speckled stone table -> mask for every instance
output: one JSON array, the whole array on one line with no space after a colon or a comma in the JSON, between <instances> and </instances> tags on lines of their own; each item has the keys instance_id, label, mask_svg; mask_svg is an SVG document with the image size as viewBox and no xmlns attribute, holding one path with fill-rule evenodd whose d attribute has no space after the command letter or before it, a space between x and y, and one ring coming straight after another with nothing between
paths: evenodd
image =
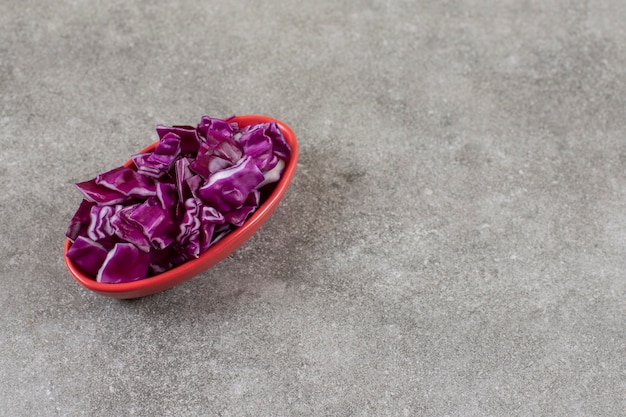
<instances>
[{"instance_id":1,"label":"speckled stone table","mask_svg":"<svg viewBox=\"0 0 626 417\"><path fill-rule=\"evenodd\" d=\"M626 408L626 2L620 1L315 1L63 1L3 0L0 4L0 176L0 416L621 416ZM300 159L294 180L278 210L250 241L214 268L173 289L139 300L119 301L99 296L78 285L68 274L61 255L65 229L81 198L73 184L115 167L156 138L156 124L194 124L203 114L219 117L252 113L269 115L289 123L300 140Z\"/></svg>"}]
</instances>

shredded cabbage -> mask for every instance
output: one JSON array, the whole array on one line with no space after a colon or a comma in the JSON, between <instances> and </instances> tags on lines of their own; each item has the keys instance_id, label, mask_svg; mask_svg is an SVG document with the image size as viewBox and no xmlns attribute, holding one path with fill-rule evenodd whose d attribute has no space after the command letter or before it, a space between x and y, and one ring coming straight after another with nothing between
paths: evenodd
<instances>
[{"instance_id":1,"label":"shredded cabbage","mask_svg":"<svg viewBox=\"0 0 626 417\"><path fill-rule=\"evenodd\" d=\"M66 235L73 243L66 254L76 265L99 282L110 283L130 282L159 274L198 256L235 228L241 226L262 202L261 191L279 180L291 151L276 123L261 123L241 129L229 119L224 120L203 116L197 126L157 126L159 141L153 152L132 155L133 168L119 167L98 175L94 179L76 184L84 197L70 223Z\"/></svg>"}]
</instances>

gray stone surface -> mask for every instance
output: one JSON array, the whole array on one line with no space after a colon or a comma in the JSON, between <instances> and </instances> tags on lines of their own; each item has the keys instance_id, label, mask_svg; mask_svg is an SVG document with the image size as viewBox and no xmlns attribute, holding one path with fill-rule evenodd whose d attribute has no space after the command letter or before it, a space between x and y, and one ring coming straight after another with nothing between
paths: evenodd
<instances>
[{"instance_id":1,"label":"gray stone surface","mask_svg":"<svg viewBox=\"0 0 626 417\"><path fill-rule=\"evenodd\" d=\"M576 1L295 1L64 1L4 0L0 2L0 213L0 416L623 416L626 405L626 6L622 0ZM286 198L266 225L238 251L212 269L170 291L133 301L118 301L93 294L76 283L66 271L62 257L63 234L81 198L72 184L119 165L155 138L155 124L195 123L201 115L267 114L287 122L297 134L301 149L299 166Z\"/></svg>"}]
</instances>

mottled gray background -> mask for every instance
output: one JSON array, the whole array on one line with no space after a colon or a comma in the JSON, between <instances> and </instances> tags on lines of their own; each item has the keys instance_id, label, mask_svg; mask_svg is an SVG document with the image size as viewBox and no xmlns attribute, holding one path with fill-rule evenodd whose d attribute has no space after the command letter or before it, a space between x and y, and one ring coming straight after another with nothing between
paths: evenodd
<instances>
[{"instance_id":1,"label":"mottled gray background","mask_svg":"<svg viewBox=\"0 0 626 417\"><path fill-rule=\"evenodd\" d=\"M318 0L140 1L69 1L0 0L0 14L0 416L623 416L626 404L626 4L623 0L435 1ZM81 198L72 184L119 165L156 138L155 124L194 124L203 114L218 117L253 113L271 115L290 125L298 136L301 154L294 182L274 215L250 241L216 267L169 291L134 301L118 301L95 295L77 284L67 272L62 259L63 234Z\"/></svg>"}]
</instances>

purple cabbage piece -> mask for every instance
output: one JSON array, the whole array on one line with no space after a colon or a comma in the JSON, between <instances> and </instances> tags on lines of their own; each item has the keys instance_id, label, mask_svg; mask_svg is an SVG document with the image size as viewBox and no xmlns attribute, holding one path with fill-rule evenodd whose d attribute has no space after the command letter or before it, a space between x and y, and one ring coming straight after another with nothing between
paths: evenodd
<instances>
[{"instance_id":1,"label":"purple cabbage piece","mask_svg":"<svg viewBox=\"0 0 626 417\"><path fill-rule=\"evenodd\" d=\"M213 154L217 157L227 161L231 164L235 164L240 160L243 155L243 153L239 145L235 141L231 140L232 141L225 141L217 143L212 145L211 150Z\"/></svg>"},{"instance_id":2,"label":"purple cabbage piece","mask_svg":"<svg viewBox=\"0 0 626 417\"><path fill-rule=\"evenodd\" d=\"M265 134L264 125L259 125L256 129L249 130L244 133L239 140L239 143L243 150L244 154L250 156L262 172L271 168L276 164L277 158L272 151L272 141L270 137Z\"/></svg>"},{"instance_id":3,"label":"purple cabbage piece","mask_svg":"<svg viewBox=\"0 0 626 417\"><path fill-rule=\"evenodd\" d=\"M117 243L107 255L96 276L97 281L103 283L119 283L135 281L146 278L150 262L150 253L141 250L131 243Z\"/></svg>"},{"instance_id":4,"label":"purple cabbage piece","mask_svg":"<svg viewBox=\"0 0 626 417\"><path fill-rule=\"evenodd\" d=\"M156 275L167 271L183 263L189 259L182 257L180 248L175 243L162 249L154 249L150 251L150 262L148 275Z\"/></svg>"},{"instance_id":5,"label":"purple cabbage piece","mask_svg":"<svg viewBox=\"0 0 626 417\"><path fill-rule=\"evenodd\" d=\"M238 227L242 226L248 216L254 212L258 208L255 206L244 206L230 212L224 214L225 221Z\"/></svg>"},{"instance_id":6,"label":"purple cabbage piece","mask_svg":"<svg viewBox=\"0 0 626 417\"><path fill-rule=\"evenodd\" d=\"M181 151L181 139L176 133L166 133L160 140L158 144L152 153L144 154L140 154L133 157L133 161L137 167L138 172L147 176L156 178L160 178L170 170L175 162Z\"/></svg>"},{"instance_id":7,"label":"purple cabbage piece","mask_svg":"<svg viewBox=\"0 0 626 417\"><path fill-rule=\"evenodd\" d=\"M233 125L226 120L223 120L206 116L202 117L200 122L197 126L197 130L204 139L211 141L211 140L219 142L224 141L233 141Z\"/></svg>"},{"instance_id":8,"label":"purple cabbage piece","mask_svg":"<svg viewBox=\"0 0 626 417\"><path fill-rule=\"evenodd\" d=\"M190 190L191 193L193 197L200 201L201 200L199 196L198 192L200 188L204 183L204 179L199 175L196 175L189 178L185 181Z\"/></svg>"},{"instance_id":9,"label":"purple cabbage piece","mask_svg":"<svg viewBox=\"0 0 626 417\"><path fill-rule=\"evenodd\" d=\"M97 184L95 179L75 184L77 187L83 194L87 201L93 202L102 205L113 205L127 202L131 200L132 198L121 193L110 189L103 185Z\"/></svg>"},{"instance_id":10,"label":"purple cabbage piece","mask_svg":"<svg viewBox=\"0 0 626 417\"><path fill-rule=\"evenodd\" d=\"M184 203L185 212L184 213L183 219L179 226L179 233L176 239L181 247L183 252L189 259L199 257L201 241L200 233L201 220L199 215L201 210L201 205L197 202L195 198L189 198Z\"/></svg>"},{"instance_id":11,"label":"purple cabbage piece","mask_svg":"<svg viewBox=\"0 0 626 417\"><path fill-rule=\"evenodd\" d=\"M236 124L232 124L225 120L211 118L204 116L198 126L198 132L205 138L204 142L200 147L195 161L191 166L192 170L206 178L213 172L226 168L238 162L243 155L241 147L234 138L234 128L236 128Z\"/></svg>"},{"instance_id":12,"label":"purple cabbage piece","mask_svg":"<svg viewBox=\"0 0 626 417\"><path fill-rule=\"evenodd\" d=\"M204 143L200 147L196 159L189 165L192 170L206 179L214 172L230 167L239 161L243 155L240 145L233 138L219 139L219 140L209 136Z\"/></svg>"},{"instance_id":13,"label":"purple cabbage piece","mask_svg":"<svg viewBox=\"0 0 626 417\"><path fill-rule=\"evenodd\" d=\"M164 183L159 183L157 186L156 196L160 204L161 208L165 210L169 213L170 217L176 217L177 212L177 208L179 200L178 197L178 193L176 184Z\"/></svg>"},{"instance_id":14,"label":"purple cabbage piece","mask_svg":"<svg viewBox=\"0 0 626 417\"><path fill-rule=\"evenodd\" d=\"M257 186L257 189L253 190L248 196L244 202L243 206L254 206L258 207L260 204L261 194L259 190L260 186Z\"/></svg>"},{"instance_id":15,"label":"purple cabbage piece","mask_svg":"<svg viewBox=\"0 0 626 417\"><path fill-rule=\"evenodd\" d=\"M214 153L214 149L208 143L203 143L200 148L197 157L190 165L191 170L200 175L206 179L210 176L210 174L233 165L237 161L232 161L229 159L222 158ZM241 152L239 152L239 157L241 156Z\"/></svg>"},{"instance_id":16,"label":"purple cabbage piece","mask_svg":"<svg viewBox=\"0 0 626 417\"><path fill-rule=\"evenodd\" d=\"M285 160L279 159L277 164L270 170L263 173L264 179L258 186L259 189L264 186L278 181L281 177L285 167Z\"/></svg>"},{"instance_id":17,"label":"purple cabbage piece","mask_svg":"<svg viewBox=\"0 0 626 417\"><path fill-rule=\"evenodd\" d=\"M188 197L191 192L190 188L187 184L187 179L191 178L194 175L189 168L190 162L189 158L184 157L177 160L175 164L175 184L178 196L178 201L182 202Z\"/></svg>"},{"instance_id":18,"label":"purple cabbage piece","mask_svg":"<svg viewBox=\"0 0 626 417\"><path fill-rule=\"evenodd\" d=\"M104 261L107 256L108 251L103 245L88 238L83 236L78 236L67 252L67 257L73 261L75 265L82 269L86 273L91 276L95 277Z\"/></svg>"},{"instance_id":19,"label":"purple cabbage piece","mask_svg":"<svg viewBox=\"0 0 626 417\"><path fill-rule=\"evenodd\" d=\"M176 222L171 216L168 208L163 208L157 198L150 198L143 203L138 205L128 216L128 222L135 225L144 235L152 245L161 249L169 245L175 240L178 228Z\"/></svg>"},{"instance_id":20,"label":"purple cabbage piece","mask_svg":"<svg viewBox=\"0 0 626 417\"><path fill-rule=\"evenodd\" d=\"M125 207L118 212L110 220L111 224L115 229L115 235L123 241L131 243L144 251L148 251L151 246L149 240L144 234L140 226L130 219L131 214L141 205L139 204L130 205Z\"/></svg>"},{"instance_id":21,"label":"purple cabbage piece","mask_svg":"<svg viewBox=\"0 0 626 417\"><path fill-rule=\"evenodd\" d=\"M251 157L245 156L235 165L231 167L215 173L209 178L206 184L199 188L198 193L201 199L208 205L214 207L219 211L223 213L228 212L241 207L250 193L263 181L264 177Z\"/></svg>"},{"instance_id":22,"label":"purple cabbage piece","mask_svg":"<svg viewBox=\"0 0 626 417\"><path fill-rule=\"evenodd\" d=\"M200 253L206 251L210 246L212 242L214 231L216 226L225 223L225 217L213 207L202 206L199 213L200 217Z\"/></svg>"},{"instance_id":23,"label":"purple cabbage piece","mask_svg":"<svg viewBox=\"0 0 626 417\"><path fill-rule=\"evenodd\" d=\"M68 228L66 234L67 237L73 241L74 241L80 236L86 236L88 228L91 220L90 216L91 208L95 206L95 203L86 200L82 200L80 204L78 209L71 220Z\"/></svg>"},{"instance_id":24,"label":"purple cabbage piece","mask_svg":"<svg viewBox=\"0 0 626 417\"><path fill-rule=\"evenodd\" d=\"M196 154L202 141L196 128L192 126L176 126L170 127L158 125L156 129L159 138L162 139L169 133L175 134L180 138L181 144L181 153L186 154Z\"/></svg>"},{"instance_id":25,"label":"purple cabbage piece","mask_svg":"<svg viewBox=\"0 0 626 417\"><path fill-rule=\"evenodd\" d=\"M200 239L199 244L200 242L199 252L201 253L205 251L209 248L212 243L212 239L216 225L217 224L208 222L206 223L201 223L200 230Z\"/></svg>"},{"instance_id":26,"label":"purple cabbage piece","mask_svg":"<svg viewBox=\"0 0 626 417\"><path fill-rule=\"evenodd\" d=\"M132 160L136 168L139 169L140 167L144 167L143 170L146 171L150 169L147 160L152 155L152 151L147 153L137 154L131 156L131 160ZM156 174L158 174L158 170L154 170L154 175L150 175L151 177L156 178ZM144 171L144 175L146 175L145 173Z\"/></svg>"},{"instance_id":27,"label":"purple cabbage piece","mask_svg":"<svg viewBox=\"0 0 626 417\"><path fill-rule=\"evenodd\" d=\"M215 227L211 244L212 245L219 241L220 240L225 236L232 231L233 227L230 223L224 223L220 225L217 225Z\"/></svg>"},{"instance_id":28,"label":"purple cabbage piece","mask_svg":"<svg viewBox=\"0 0 626 417\"><path fill-rule=\"evenodd\" d=\"M291 155L291 149L284 137L278 126L275 122L269 122L267 123L261 123L245 127L241 132L241 137L240 141L247 135L257 130L262 130L264 136L268 137L270 139L272 146L272 152L277 158L286 159Z\"/></svg>"},{"instance_id":29,"label":"purple cabbage piece","mask_svg":"<svg viewBox=\"0 0 626 417\"><path fill-rule=\"evenodd\" d=\"M225 222L224 216L213 207L206 206L199 202L194 198L189 198L184 202L185 211L177 239L178 244L183 248L183 251L189 258L196 257L207 249L211 244L215 227Z\"/></svg>"},{"instance_id":30,"label":"purple cabbage piece","mask_svg":"<svg viewBox=\"0 0 626 417\"><path fill-rule=\"evenodd\" d=\"M90 222L87 231L87 236L91 239L95 241L106 239L115 235L116 230L115 226L111 224L111 220L123 207L122 205L108 206L96 206L91 207L90 216Z\"/></svg>"},{"instance_id":31,"label":"purple cabbage piece","mask_svg":"<svg viewBox=\"0 0 626 417\"><path fill-rule=\"evenodd\" d=\"M289 145L286 141L283 135L278 126L275 122L266 123L265 134L271 138L273 152L278 158L285 159L289 158L291 153L291 149Z\"/></svg>"},{"instance_id":32,"label":"purple cabbage piece","mask_svg":"<svg viewBox=\"0 0 626 417\"><path fill-rule=\"evenodd\" d=\"M200 219L202 223L208 222L216 224L221 224L225 222L224 215L212 207L202 205L200 209Z\"/></svg>"},{"instance_id":33,"label":"purple cabbage piece","mask_svg":"<svg viewBox=\"0 0 626 417\"><path fill-rule=\"evenodd\" d=\"M156 195L156 185L153 179L142 175L130 168L124 167L119 167L98 175L95 179L95 183L106 187L111 190L116 191L126 196L135 197L148 197Z\"/></svg>"}]
</instances>

